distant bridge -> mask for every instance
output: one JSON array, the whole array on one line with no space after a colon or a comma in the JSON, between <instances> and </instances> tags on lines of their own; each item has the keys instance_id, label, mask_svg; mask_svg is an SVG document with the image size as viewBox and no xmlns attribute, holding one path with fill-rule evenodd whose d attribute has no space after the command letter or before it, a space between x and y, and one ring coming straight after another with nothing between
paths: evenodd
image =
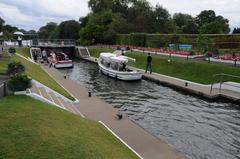
<instances>
[{"instance_id":1,"label":"distant bridge","mask_svg":"<svg viewBox=\"0 0 240 159\"><path fill-rule=\"evenodd\" d=\"M76 45L76 41L73 39L49 39L51 40L43 39L37 39L37 40L33 42L32 46L35 47L75 47Z\"/></svg>"}]
</instances>

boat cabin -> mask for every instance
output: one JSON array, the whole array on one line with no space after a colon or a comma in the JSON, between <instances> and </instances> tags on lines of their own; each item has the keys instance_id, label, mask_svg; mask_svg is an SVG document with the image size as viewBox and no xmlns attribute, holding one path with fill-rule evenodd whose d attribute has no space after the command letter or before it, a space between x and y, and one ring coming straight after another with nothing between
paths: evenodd
<instances>
[{"instance_id":1,"label":"boat cabin","mask_svg":"<svg viewBox=\"0 0 240 159\"><path fill-rule=\"evenodd\" d=\"M100 63L105 66L105 67L110 68L113 70L120 71L132 71L127 68L127 64L129 60L129 58L125 56L117 56L111 53L101 53L100 58Z\"/></svg>"}]
</instances>

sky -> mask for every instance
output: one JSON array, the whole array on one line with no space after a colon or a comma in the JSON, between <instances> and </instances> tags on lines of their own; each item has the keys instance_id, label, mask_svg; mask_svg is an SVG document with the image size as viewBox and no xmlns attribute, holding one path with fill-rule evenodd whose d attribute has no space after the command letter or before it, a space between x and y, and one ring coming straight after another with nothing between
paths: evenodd
<instances>
[{"instance_id":1,"label":"sky","mask_svg":"<svg viewBox=\"0 0 240 159\"><path fill-rule=\"evenodd\" d=\"M90 11L87 4L88 0L0 0L0 16L4 19L6 23L21 28L28 30L32 29L37 30L48 22L53 22L60 23L61 21L73 19L78 21L79 17L86 16ZM226 18L230 20L230 28L240 27L240 10L239 8L240 4L240 0L147 0L154 6L157 4L161 5L169 11L171 15L179 12L186 13L190 14L194 16L198 15L201 11L206 10L214 10L217 15L221 15Z\"/></svg>"}]
</instances>

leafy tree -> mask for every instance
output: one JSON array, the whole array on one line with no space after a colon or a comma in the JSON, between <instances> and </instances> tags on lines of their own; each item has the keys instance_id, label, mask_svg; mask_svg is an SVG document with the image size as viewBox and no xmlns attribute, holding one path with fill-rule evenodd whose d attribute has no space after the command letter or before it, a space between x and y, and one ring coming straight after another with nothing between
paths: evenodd
<instances>
[{"instance_id":1,"label":"leafy tree","mask_svg":"<svg viewBox=\"0 0 240 159\"><path fill-rule=\"evenodd\" d=\"M173 16L173 21L175 25L181 28L182 27L188 24L189 21L193 21L193 17L191 15L187 14L179 13L175 13Z\"/></svg>"},{"instance_id":2,"label":"leafy tree","mask_svg":"<svg viewBox=\"0 0 240 159\"><path fill-rule=\"evenodd\" d=\"M8 25L4 25L3 27L3 31L11 33L15 33L13 32L20 30L18 28L7 24Z\"/></svg>"},{"instance_id":3,"label":"leafy tree","mask_svg":"<svg viewBox=\"0 0 240 159\"><path fill-rule=\"evenodd\" d=\"M155 21L154 25L155 27L154 32L165 33L173 32L173 22L171 18L171 16L167 10L161 6L160 5L156 5L155 9L154 10L154 14L153 16Z\"/></svg>"},{"instance_id":4,"label":"leafy tree","mask_svg":"<svg viewBox=\"0 0 240 159\"><path fill-rule=\"evenodd\" d=\"M51 22L48 23L44 26L41 27L38 32L39 36L39 38L43 39L47 39L56 38L56 31L58 26L57 23Z\"/></svg>"},{"instance_id":5,"label":"leafy tree","mask_svg":"<svg viewBox=\"0 0 240 159\"><path fill-rule=\"evenodd\" d=\"M198 28L198 26L194 20L190 20L192 21L188 21L182 28L183 33L188 34L198 34L199 33Z\"/></svg>"},{"instance_id":6,"label":"leafy tree","mask_svg":"<svg viewBox=\"0 0 240 159\"><path fill-rule=\"evenodd\" d=\"M126 13L128 7L129 1L130 0L110 0L112 1L106 0L89 0L88 5L90 9L91 9L93 13L95 13L103 11L110 10L114 13Z\"/></svg>"},{"instance_id":7,"label":"leafy tree","mask_svg":"<svg viewBox=\"0 0 240 159\"><path fill-rule=\"evenodd\" d=\"M80 23L74 20L68 20L70 21L65 21L61 23L60 24L58 27L58 38L63 39L78 39L79 37L78 33L80 29L81 25L80 27Z\"/></svg>"},{"instance_id":8,"label":"leafy tree","mask_svg":"<svg viewBox=\"0 0 240 159\"><path fill-rule=\"evenodd\" d=\"M240 34L240 28L234 28L232 34Z\"/></svg>"},{"instance_id":9,"label":"leafy tree","mask_svg":"<svg viewBox=\"0 0 240 159\"><path fill-rule=\"evenodd\" d=\"M195 21L195 20L191 15L187 14L179 13L175 13L173 16L173 21L176 28L176 33L193 34L197 34L198 32L198 26L196 22Z\"/></svg>"},{"instance_id":10,"label":"leafy tree","mask_svg":"<svg viewBox=\"0 0 240 159\"><path fill-rule=\"evenodd\" d=\"M3 30L3 26L5 22L0 16L0 32L4 31Z\"/></svg>"},{"instance_id":11,"label":"leafy tree","mask_svg":"<svg viewBox=\"0 0 240 159\"><path fill-rule=\"evenodd\" d=\"M204 10L206 11L202 11L196 18L196 21L200 28L199 27L199 32L205 34L216 34L229 33L230 29L229 28L228 20L221 16L216 16L215 12L211 10Z\"/></svg>"}]
</instances>

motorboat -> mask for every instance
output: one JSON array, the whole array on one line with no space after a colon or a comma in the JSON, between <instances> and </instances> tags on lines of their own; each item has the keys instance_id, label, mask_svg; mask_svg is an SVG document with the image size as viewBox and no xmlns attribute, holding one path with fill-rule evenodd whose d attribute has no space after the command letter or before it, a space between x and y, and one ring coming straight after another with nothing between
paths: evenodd
<instances>
[{"instance_id":1,"label":"motorboat","mask_svg":"<svg viewBox=\"0 0 240 159\"><path fill-rule=\"evenodd\" d=\"M58 68L72 68L74 66L72 60L70 60L66 54L61 52L57 52L55 53L51 53L49 57L48 56L48 60L52 65L53 67Z\"/></svg>"},{"instance_id":2,"label":"motorboat","mask_svg":"<svg viewBox=\"0 0 240 159\"><path fill-rule=\"evenodd\" d=\"M117 54L111 53L100 53L100 56L98 60L98 65L101 72L106 75L112 77L116 79L128 81L138 80L142 79L142 73L136 70L130 69L131 68L127 66L128 62L131 61L135 62L135 59L125 56Z\"/></svg>"}]
</instances>

